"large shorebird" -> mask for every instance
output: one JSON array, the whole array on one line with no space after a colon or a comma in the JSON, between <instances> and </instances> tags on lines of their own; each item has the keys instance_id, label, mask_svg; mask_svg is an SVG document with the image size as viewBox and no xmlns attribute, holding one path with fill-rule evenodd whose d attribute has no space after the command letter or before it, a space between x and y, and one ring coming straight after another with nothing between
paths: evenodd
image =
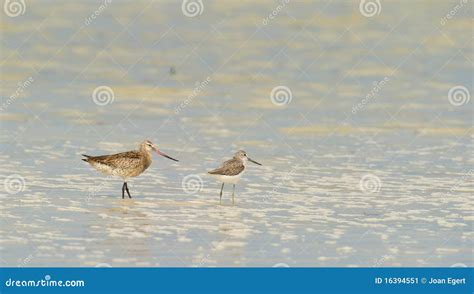
<instances>
[{"instance_id":1,"label":"large shorebird","mask_svg":"<svg viewBox=\"0 0 474 294\"><path fill-rule=\"evenodd\" d=\"M122 188L122 198L125 198L125 190L127 193L129 198L132 198L129 191L127 183L127 178L136 177L142 173L151 165L152 161L151 151L154 151L158 154L174 161L179 161L161 152L151 141L147 140L141 143L138 150L130 151L116 154L99 156L91 156L83 154L84 158L81 160L88 162L93 167L100 172L109 175L121 177L124 181Z\"/></svg>"},{"instance_id":2,"label":"large shorebird","mask_svg":"<svg viewBox=\"0 0 474 294\"><path fill-rule=\"evenodd\" d=\"M261 166L261 164L255 161L248 157L246 151L240 150L234 154L233 158L225 162L218 168L208 172L209 174L213 176L221 182L222 182L222 185L220 193L220 204L222 200L222 195L225 183L233 184L232 204L235 204L234 198L235 196L235 186L239 181L245 170L247 161L249 161Z\"/></svg>"}]
</instances>

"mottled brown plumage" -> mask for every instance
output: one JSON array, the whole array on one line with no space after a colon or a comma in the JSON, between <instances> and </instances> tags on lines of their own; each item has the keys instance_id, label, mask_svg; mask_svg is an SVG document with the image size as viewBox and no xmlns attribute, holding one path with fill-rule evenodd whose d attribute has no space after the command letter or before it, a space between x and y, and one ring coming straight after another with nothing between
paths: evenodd
<instances>
[{"instance_id":1,"label":"mottled brown plumage","mask_svg":"<svg viewBox=\"0 0 474 294\"><path fill-rule=\"evenodd\" d=\"M131 199L127 184L127 179L131 177L136 177L142 173L151 165L152 161L151 151L153 150L158 154L173 160L178 161L161 152L153 143L147 140L140 144L139 150L125 152L109 155L96 156L82 155L87 158L81 160L88 162L93 167L100 172L109 175L121 177L124 181L124 184L122 188L122 198L124 198L125 190Z\"/></svg>"},{"instance_id":2,"label":"mottled brown plumage","mask_svg":"<svg viewBox=\"0 0 474 294\"><path fill-rule=\"evenodd\" d=\"M87 159L82 159L101 172L108 175L112 175L122 177L124 180L131 177L136 177L142 173L151 165L152 161L151 154L145 150L141 150L137 151L129 151L116 154L99 156L90 156L84 155Z\"/></svg>"},{"instance_id":3,"label":"mottled brown plumage","mask_svg":"<svg viewBox=\"0 0 474 294\"><path fill-rule=\"evenodd\" d=\"M234 158L224 162L221 167L220 167L208 172L210 174L216 175L220 175L235 176L241 173L245 168L245 166L242 160L237 158Z\"/></svg>"}]
</instances>

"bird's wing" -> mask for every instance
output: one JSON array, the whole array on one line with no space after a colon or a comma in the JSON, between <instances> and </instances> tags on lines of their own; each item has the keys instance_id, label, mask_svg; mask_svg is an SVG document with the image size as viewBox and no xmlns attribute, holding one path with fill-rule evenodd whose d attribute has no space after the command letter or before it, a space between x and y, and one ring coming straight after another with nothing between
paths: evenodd
<instances>
[{"instance_id":1,"label":"bird's wing","mask_svg":"<svg viewBox=\"0 0 474 294\"><path fill-rule=\"evenodd\" d=\"M234 176L240 174L244 169L245 168L241 161L234 159L232 159L225 162L218 168L208 172L210 174L219 175L223 175Z\"/></svg>"},{"instance_id":2,"label":"bird's wing","mask_svg":"<svg viewBox=\"0 0 474 294\"><path fill-rule=\"evenodd\" d=\"M87 162L97 163L109 166L113 168L117 168L125 166L132 167L140 165L142 161L139 153L135 151L130 151L128 152L124 152L116 154L99 156L91 156L87 158Z\"/></svg>"}]
</instances>

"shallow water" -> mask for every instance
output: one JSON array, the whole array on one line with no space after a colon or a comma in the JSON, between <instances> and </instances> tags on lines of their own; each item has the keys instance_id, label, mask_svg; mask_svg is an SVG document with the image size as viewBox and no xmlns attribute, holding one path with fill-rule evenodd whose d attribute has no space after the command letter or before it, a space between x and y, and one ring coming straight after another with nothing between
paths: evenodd
<instances>
[{"instance_id":1,"label":"shallow water","mask_svg":"<svg viewBox=\"0 0 474 294\"><path fill-rule=\"evenodd\" d=\"M448 99L448 91L459 84L472 89L472 29L472 5L466 5L443 25L439 21L454 8L455 2L383 1L380 13L372 18L361 15L358 3L291 1L264 26L263 20L276 9L278 1L247 2L205 1L201 16L185 17L178 2L113 1L89 23L86 18L100 8L97 2L68 3L28 1L25 13L15 18L1 16L1 89L2 93L0 175L4 185L0 185L0 264L10 266L406 266L473 266L473 157L472 100L455 107ZM121 200L121 180L100 175L80 160L82 153L97 155L134 149L143 139L150 139L180 163L158 157L144 174L128 183L134 199ZM237 188L236 205L231 205L231 186L226 186L223 205L219 205L219 184L205 174L242 147L264 167L251 165ZM273 88L282 84L292 90L292 99L286 105L276 106L269 97ZM93 93L98 86L110 86L114 98L94 104ZM375 93L375 84L387 80ZM374 97L361 101L372 92ZM22 87L31 76L32 82Z\"/></svg>"}]
</instances>

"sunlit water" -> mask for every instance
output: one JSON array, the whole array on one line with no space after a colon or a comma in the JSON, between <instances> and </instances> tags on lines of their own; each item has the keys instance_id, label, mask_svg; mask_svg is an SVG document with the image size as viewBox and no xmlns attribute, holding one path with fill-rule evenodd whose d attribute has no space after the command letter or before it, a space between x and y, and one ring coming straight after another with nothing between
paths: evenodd
<instances>
[{"instance_id":1,"label":"sunlit water","mask_svg":"<svg viewBox=\"0 0 474 294\"><path fill-rule=\"evenodd\" d=\"M97 2L70 3L27 1L26 12L18 17L1 16L1 88L2 94L0 175L4 184L1 188L0 264L12 266L429 266L473 265L472 100L456 107L448 101L448 90L460 84L472 89L472 6L466 5L443 25L440 21L457 3L384 1L379 15L364 18L357 2L290 2L272 19L263 20L276 9L278 2L205 1L201 16L185 17L178 2L113 1L94 19L85 20L100 8ZM121 180L102 176L80 160L82 153L97 155L134 149L141 140L150 139L180 163L157 157L146 173L128 183L134 199L121 200ZM237 188L236 205L231 205L231 185L225 188L223 205L219 205L219 184L205 174L242 147L264 167L251 165ZM276 106L269 97L273 88L280 85L291 88L292 98L286 105ZM114 91L114 99L95 103L91 95L98 86L108 86ZM189 175L202 178L202 188L188 185L183 188L182 180ZM374 96L360 104L384 80ZM10 99L20 87L19 96ZM31 78L25 89L20 86Z\"/></svg>"}]
</instances>

